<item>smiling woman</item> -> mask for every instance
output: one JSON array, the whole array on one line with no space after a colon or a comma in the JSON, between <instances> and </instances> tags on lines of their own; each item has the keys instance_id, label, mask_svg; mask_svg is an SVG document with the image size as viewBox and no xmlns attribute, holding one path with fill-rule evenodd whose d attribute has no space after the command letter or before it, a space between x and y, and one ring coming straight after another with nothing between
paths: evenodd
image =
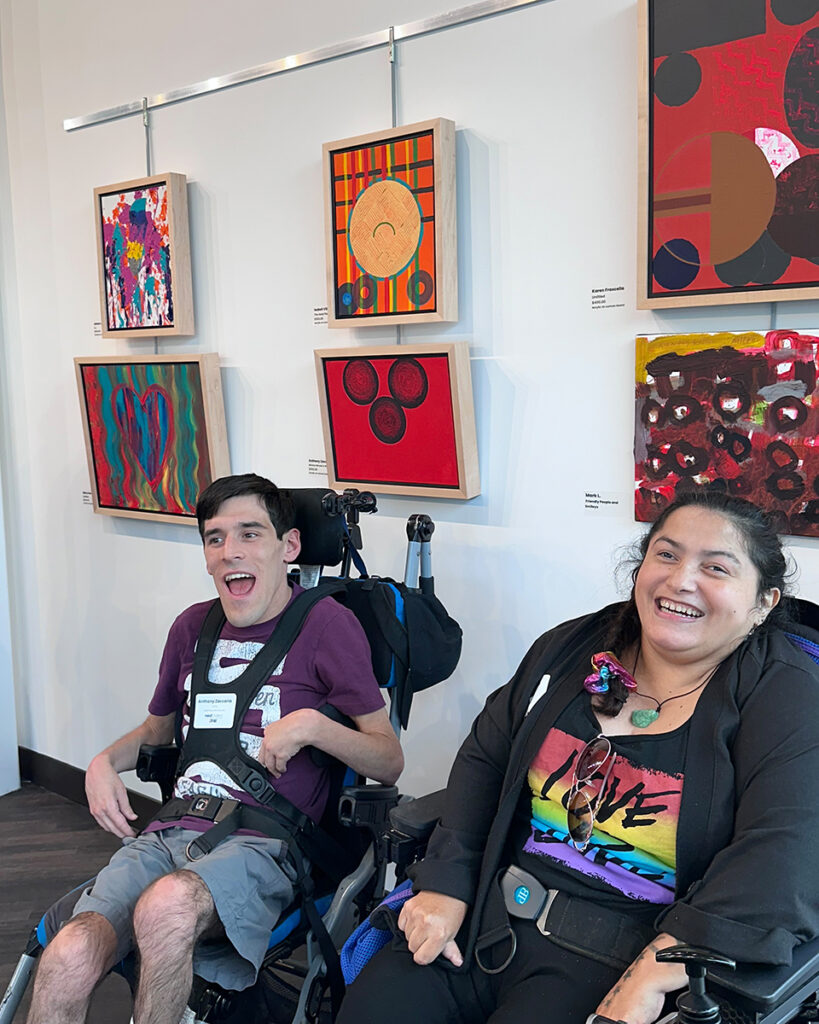
<instances>
[{"instance_id":1,"label":"smiling woman","mask_svg":"<svg viewBox=\"0 0 819 1024\"><path fill-rule=\"evenodd\" d=\"M608 691L595 699L595 710L613 721L603 724L607 733L620 731L626 719L638 728L652 727L653 732L666 732L689 717L703 687L720 663L756 629L785 620L787 612L781 598L786 587L787 566L780 543L765 514L750 502L720 494L696 492L681 498L662 513L640 543L632 594L615 621L609 639L622 664ZM653 727L661 708L669 706L662 723ZM657 713L649 723L642 709L654 709Z\"/></svg>"},{"instance_id":2,"label":"smiling woman","mask_svg":"<svg viewBox=\"0 0 819 1024\"><path fill-rule=\"evenodd\" d=\"M414 896L405 902L396 924L406 943L394 942L373 958L346 995L338 1024L508 1022L548 1012L549 1024L573 1024L594 1012L633 1024L649 1024L674 1008L673 992L686 982L681 967L656 962L655 952L679 942L703 946L742 962L789 964L794 946L819 935L819 898L809 851L819 845L819 808L807 780L819 776L819 667L798 646L819 637L811 628L784 621L786 563L779 540L765 515L750 503L721 494L696 493L666 509L640 544L630 600L557 626L536 640L510 682L491 694L454 762L441 819L422 862L411 869Z\"/></svg>"}]
</instances>

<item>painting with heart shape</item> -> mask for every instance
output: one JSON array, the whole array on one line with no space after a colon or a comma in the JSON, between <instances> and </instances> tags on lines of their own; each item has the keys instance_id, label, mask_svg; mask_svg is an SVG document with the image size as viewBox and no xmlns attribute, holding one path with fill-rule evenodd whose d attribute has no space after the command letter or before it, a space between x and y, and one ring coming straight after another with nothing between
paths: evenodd
<instances>
[{"instance_id":1,"label":"painting with heart shape","mask_svg":"<svg viewBox=\"0 0 819 1024\"><path fill-rule=\"evenodd\" d=\"M209 354L185 358L156 356L146 359L123 360L113 357L76 360L93 491L97 511L114 514L194 521L197 494L215 478L229 472L217 355Z\"/></svg>"},{"instance_id":2,"label":"painting with heart shape","mask_svg":"<svg viewBox=\"0 0 819 1024\"><path fill-rule=\"evenodd\" d=\"M173 416L170 399L166 391L158 385L151 385L142 396L128 386L122 385L114 392L113 401L117 422L125 442L136 458L152 489L158 485L166 465L169 443L173 427Z\"/></svg>"}]
</instances>

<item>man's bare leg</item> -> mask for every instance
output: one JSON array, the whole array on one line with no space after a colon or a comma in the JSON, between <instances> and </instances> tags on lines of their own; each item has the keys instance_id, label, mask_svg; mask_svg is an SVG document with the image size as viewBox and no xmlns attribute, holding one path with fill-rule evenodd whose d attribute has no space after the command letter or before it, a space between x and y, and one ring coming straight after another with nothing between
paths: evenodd
<instances>
[{"instance_id":1,"label":"man's bare leg","mask_svg":"<svg viewBox=\"0 0 819 1024\"><path fill-rule=\"evenodd\" d=\"M45 947L36 976L28 1024L81 1024L85 1021L92 992L100 980L111 968L115 961L117 941L113 927L105 917L92 911L80 914L65 925Z\"/></svg>"},{"instance_id":2,"label":"man's bare leg","mask_svg":"<svg viewBox=\"0 0 819 1024\"><path fill-rule=\"evenodd\" d=\"M185 1009L192 983L192 961L195 942L208 930L219 923L209 890L199 876L192 872L182 870L158 879L141 896L134 913L134 931L140 958L140 967L134 1014L135 1024L178 1024Z\"/></svg>"}]
</instances>

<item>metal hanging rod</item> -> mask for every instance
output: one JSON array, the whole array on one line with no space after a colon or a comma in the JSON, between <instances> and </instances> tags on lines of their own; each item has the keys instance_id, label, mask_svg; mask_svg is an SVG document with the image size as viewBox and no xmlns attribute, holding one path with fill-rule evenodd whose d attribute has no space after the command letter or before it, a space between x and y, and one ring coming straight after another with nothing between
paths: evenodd
<instances>
[{"instance_id":1,"label":"metal hanging rod","mask_svg":"<svg viewBox=\"0 0 819 1024\"><path fill-rule=\"evenodd\" d=\"M78 117L65 119L63 123L64 130L68 132L145 112L300 68L318 64L390 44L395 41L418 37L523 7L533 6L546 0L483 0L443 14L357 37L347 41L322 47L262 64L226 75L215 77L165 93L158 94Z\"/></svg>"}]
</instances>

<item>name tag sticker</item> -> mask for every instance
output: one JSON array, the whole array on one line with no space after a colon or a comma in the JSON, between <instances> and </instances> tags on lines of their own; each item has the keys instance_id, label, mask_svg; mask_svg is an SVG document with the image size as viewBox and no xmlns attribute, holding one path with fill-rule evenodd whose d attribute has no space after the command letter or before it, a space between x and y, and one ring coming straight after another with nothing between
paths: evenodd
<instances>
[{"instance_id":1,"label":"name tag sticker","mask_svg":"<svg viewBox=\"0 0 819 1024\"><path fill-rule=\"evenodd\" d=\"M236 705L236 693L228 694L199 694L196 698L193 722L194 729L224 729L233 727Z\"/></svg>"}]
</instances>

